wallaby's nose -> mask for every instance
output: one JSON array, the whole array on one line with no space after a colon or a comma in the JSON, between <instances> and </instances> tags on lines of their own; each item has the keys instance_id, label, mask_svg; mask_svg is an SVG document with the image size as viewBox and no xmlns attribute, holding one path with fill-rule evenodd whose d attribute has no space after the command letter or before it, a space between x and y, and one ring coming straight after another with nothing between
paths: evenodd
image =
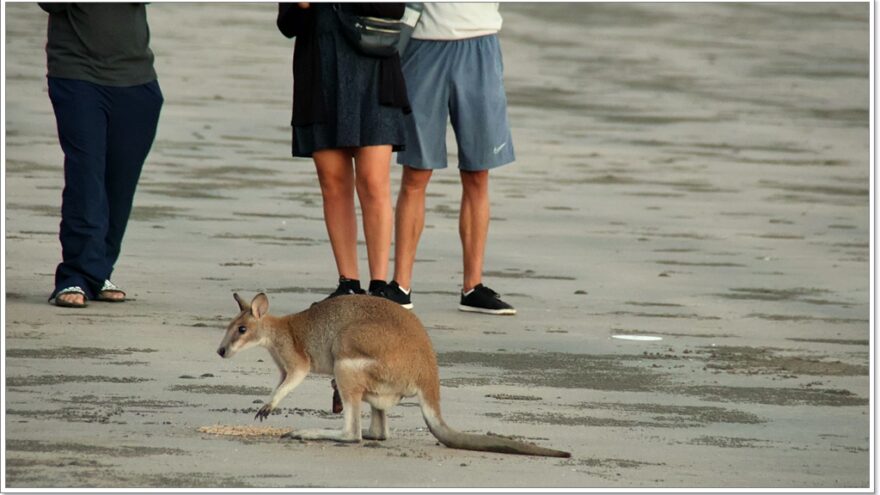
<instances>
[{"instance_id":1,"label":"wallaby's nose","mask_svg":"<svg viewBox=\"0 0 880 495\"><path fill-rule=\"evenodd\" d=\"M220 347L217 352L221 357L225 357L226 352L226 348L224 347Z\"/></svg>"}]
</instances>

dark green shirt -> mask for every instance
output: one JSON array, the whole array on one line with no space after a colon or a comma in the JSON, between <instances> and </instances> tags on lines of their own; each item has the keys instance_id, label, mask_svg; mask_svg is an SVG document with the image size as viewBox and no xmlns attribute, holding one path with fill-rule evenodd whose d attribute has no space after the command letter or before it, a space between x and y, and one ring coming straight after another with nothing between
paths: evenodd
<instances>
[{"instance_id":1,"label":"dark green shirt","mask_svg":"<svg viewBox=\"0 0 880 495\"><path fill-rule=\"evenodd\" d=\"M109 86L133 86L147 83L157 78L153 65L153 54L149 47L150 36L146 16L145 4L139 3L40 3L40 7L49 13L47 51L48 76L62 78L82 80Z\"/></svg>"}]
</instances>

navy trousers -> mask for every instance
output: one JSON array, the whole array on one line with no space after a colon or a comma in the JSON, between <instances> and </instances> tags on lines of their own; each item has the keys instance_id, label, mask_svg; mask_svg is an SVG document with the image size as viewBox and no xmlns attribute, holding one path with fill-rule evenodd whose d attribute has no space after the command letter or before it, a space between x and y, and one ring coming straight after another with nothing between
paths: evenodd
<instances>
[{"instance_id":1,"label":"navy trousers","mask_svg":"<svg viewBox=\"0 0 880 495\"><path fill-rule=\"evenodd\" d=\"M60 232L62 259L56 270L53 297L62 289L79 285L90 299L95 298L105 280L109 280L120 252L123 237L131 210L136 186L145 160L154 140L163 98L157 81L130 87L111 87L80 80L48 77L49 94L56 118L59 139L64 155L64 170L65 184L62 197Z\"/></svg>"}]
</instances>

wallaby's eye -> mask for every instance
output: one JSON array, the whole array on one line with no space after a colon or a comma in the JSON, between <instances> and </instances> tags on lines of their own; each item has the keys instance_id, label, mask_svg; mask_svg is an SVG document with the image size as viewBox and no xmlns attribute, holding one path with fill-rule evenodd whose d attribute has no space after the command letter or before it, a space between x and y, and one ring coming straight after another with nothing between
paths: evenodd
<instances>
[{"instance_id":1,"label":"wallaby's eye","mask_svg":"<svg viewBox=\"0 0 880 495\"><path fill-rule=\"evenodd\" d=\"M238 327L238 331L241 335L242 334L246 333L247 329L245 326L240 326Z\"/></svg>"}]
</instances>

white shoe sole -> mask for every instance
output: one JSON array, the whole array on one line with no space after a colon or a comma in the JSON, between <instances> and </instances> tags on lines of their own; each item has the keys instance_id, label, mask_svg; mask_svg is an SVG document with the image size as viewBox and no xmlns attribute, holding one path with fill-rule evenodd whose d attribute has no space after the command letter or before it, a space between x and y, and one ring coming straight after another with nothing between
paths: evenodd
<instances>
[{"instance_id":1,"label":"white shoe sole","mask_svg":"<svg viewBox=\"0 0 880 495\"><path fill-rule=\"evenodd\" d=\"M463 305L459 305L459 311L496 315L516 315L516 309L512 308L506 309L500 309L496 310L481 308L474 307Z\"/></svg>"},{"instance_id":2,"label":"white shoe sole","mask_svg":"<svg viewBox=\"0 0 880 495\"><path fill-rule=\"evenodd\" d=\"M409 304L400 304L400 306L404 308L409 310L413 309L414 305L411 303L407 303Z\"/></svg>"}]
</instances>

